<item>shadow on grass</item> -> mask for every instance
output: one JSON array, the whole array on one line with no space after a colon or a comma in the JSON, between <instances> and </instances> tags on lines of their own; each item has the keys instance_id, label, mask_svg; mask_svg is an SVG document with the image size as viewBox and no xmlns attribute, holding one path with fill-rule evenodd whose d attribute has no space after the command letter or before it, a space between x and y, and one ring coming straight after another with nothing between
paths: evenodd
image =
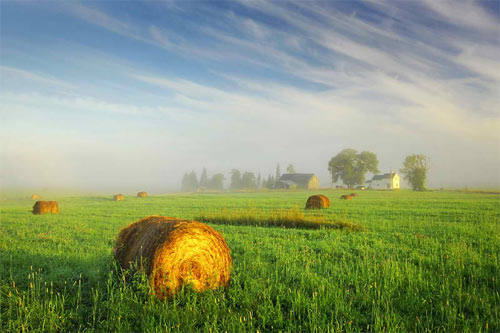
<instances>
[{"instance_id":1,"label":"shadow on grass","mask_svg":"<svg viewBox=\"0 0 500 333\"><path fill-rule=\"evenodd\" d=\"M2 253L0 264L2 268L0 271L0 285L16 283L14 284L20 288L28 288L34 274L40 277L46 282L51 282L55 289L62 289L76 282L86 286L92 286L105 279L113 268L114 262L112 255L97 257L83 258L77 253L64 255L62 254L56 254L48 255L40 253L34 253L21 250L9 250Z\"/></svg>"}]
</instances>

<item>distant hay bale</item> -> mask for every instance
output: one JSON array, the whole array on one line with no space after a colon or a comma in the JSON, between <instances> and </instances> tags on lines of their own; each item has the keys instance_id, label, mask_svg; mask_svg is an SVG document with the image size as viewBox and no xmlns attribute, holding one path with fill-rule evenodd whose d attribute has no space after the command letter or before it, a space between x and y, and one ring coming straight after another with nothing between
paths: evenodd
<instances>
[{"instance_id":1,"label":"distant hay bale","mask_svg":"<svg viewBox=\"0 0 500 333\"><path fill-rule=\"evenodd\" d=\"M356 193L351 193L350 196L353 197L358 197L358 194Z\"/></svg>"},{"instance_id":2,"label":"distant hay bale","mask_svg":"<svg viewBox=\"0 0 500 333\"><path fill-rule=\"evenodd\" d=\"M44 214L48 213L57 214L59 213L59 210L58 205L56 201L37 201L33 207L32 213L36 215Z\"/></svg>"},{"instance_id":3,"label":"distant hay bale","mask_svg":"<svg viewBox=\"0 0 500 333\"><path fill-rule=\"evenodd\" d=\"M342 195L340 198L340 199L345 200L352 200L352 196L350 195Z\"/></svg>"},{"instance_id":4,"label":"distant hay bale","mask_svg":"<svg viewBox=\"0 0 500 333\"><path fill-rule=\"evenodd\" d=\"M176 293L182 285L191 285L196 292L228 285L232 266L230 251L223 237L213 228L201 222L181 220L173 217L155 216L149 216L122 229L118 236L115 248L115 257L120 265L126 269L135 264L147 274L155 294L160 298L168 297Z\"/></svg>"},{"instance_id":5,"label":"distant hay bale","mask_svg":"<svg viewBox=\"0 0 500 333\"><path fill-rule=\"evenodd\" d=\"M32 200L39 200L40 198L41 197L37 194L33 194L31 197Z\"/></svg>"},{"instance_id":6,"label":"distant hay bale","mask_svg":"<svg viewBox=\"0 0 500 333\"><path fill-rule=\"evenodd\" d=\"M306 203L306 209L315 209L328 208L331 204L330 200L325 196L320 194L321 195L314 195L309 197Z\"/></svg>"},{"instance_id":7,"label":"distant hay bale","mask_svg":"<svg viewBox=\"0 0 500 333\"><path fill-rule=\"evenodd\" d=\"M146 197L148 196L147 192L138 192L137 195L137 197Z\"/></svg>"},{"instance_id":8,"label":"distant hay bale","mask_svg":"<svg viewBox=\"0 0 500 333\"><path fill-rule=\"evenodd\" d=\"M117 194L113 196L113 200L116 201L120 201L124 199L124 196L121 194Z\"/></svg>"}]
</instances>

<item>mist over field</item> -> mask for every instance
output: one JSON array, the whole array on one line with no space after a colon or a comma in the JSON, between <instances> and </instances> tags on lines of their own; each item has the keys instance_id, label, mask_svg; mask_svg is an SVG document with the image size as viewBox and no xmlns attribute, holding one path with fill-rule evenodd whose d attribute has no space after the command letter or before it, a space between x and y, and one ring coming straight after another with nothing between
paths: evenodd
<instances>
[{"instance_id":1,"label":"mist over field","mask_svg":"<svg viewBox=\"0 0 500 333\"><path fill-rule=\"evenodd\" d=\"M132 192L142 190L159 193L179 190L184 172L224 173L227 186L232 168L273 176L278 162L283 173L290 163L298 172L315 173L323 187L331 185L327 162L345 147L377 153L380 172L398 171L408 154L426 154L430 159L428 187L500 187L500 82L499 10L497 1L461 2L432 1L406 2L268 2L264 1L200 2L0 2L0 186L6 188L77 188L95 191Z\"/></svg>"}]
</instances>

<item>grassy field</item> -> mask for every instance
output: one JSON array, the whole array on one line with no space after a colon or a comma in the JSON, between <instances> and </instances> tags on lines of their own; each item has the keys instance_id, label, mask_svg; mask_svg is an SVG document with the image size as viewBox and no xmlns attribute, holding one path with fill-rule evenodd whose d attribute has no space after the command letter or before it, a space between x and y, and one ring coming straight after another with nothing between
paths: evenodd
<instances>
[{"instance_id":1,"label":"grassy field","mask_svg":"<svg viewBox=\"0 0 500 333\"><path fill-rule=\"evenodd\" d=\"M59 201L60 215L33 216L30 212L33 200L0 200L0 331L40 330L61 331L93 330L116 331L292 331L365 331L369 330L408 331L500 331L500 196L496 194L436 191L420 193L402 190L395 192L364 191L352 201L342 201L337 198L347 191L322 191L332 199L332 206L321 213L324 219L336 222L340 218L365 226L365 231L352 231L348 229L302 229L220 224L210 224L223 234L232 252L234 267L230 288L198 294L186 288L169 301L160 301L150 296L145 275L118 274L112 255L114 239L121 228L147 215L163 215L190 219L216 210L254 209L265 210L302 208L310 192L282 192L164 195L139 198L128 196L122 202L113 202L110 196L51 197Z\"/></svg>"}]
</instances>

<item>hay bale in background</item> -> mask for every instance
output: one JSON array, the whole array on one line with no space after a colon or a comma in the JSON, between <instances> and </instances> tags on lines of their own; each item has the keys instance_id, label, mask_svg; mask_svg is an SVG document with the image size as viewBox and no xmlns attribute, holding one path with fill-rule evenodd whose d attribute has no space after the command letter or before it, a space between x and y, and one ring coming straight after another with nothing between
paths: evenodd
<instances>
[{"instance_id":1,"label":"hay bale in background","mask_svg":"<svg viewBox=\"0 0 500 333\"><path fill-rule=\"evenodd\" d=\"M321 195L314 195L309 197L306 203L306 209L314 209L327 208L329 207L331 203L329 199L325 196L320 194Z\"/></svg>"},{"instance_id":2,"label":"hay bale in background","mask_svg":"<svg viewBox=\"0 0 500 333\"><path fill-rule=\"evenodd\" d=\"M356 193L351 193L350 196L353 197L358 197L358 194Z\"/></svg>"},{"instance_id":3,"label":"hay bale in background","mask_svg":"<svg viewBox=\"0 0 500 333\"><path fill-rule=\"evenodd\" d=\"M121 194L117 194L113 196L113 200L116 201L120 201L124 199L124 196Z\"/></svg>"},{"instance_id":4,"label":"hay bale in background","mask_svg":"<svg viewBox=\"0 0 500 333\"><path fill-rule=\"evenodd\" d=\"M147 195L148 197L147 192L138 192L137 195L137 197L147 197Z\"/></svg>"},{"instance_id":5,"label":"hay bale in background","mask_svg":"<svg viewBox=\"0 0 500 333\"><path fill-rule=\"evenodd\" d=\"M50 213L57 214L59 213L59 210L58 205L56 201L37 201L33 207L32 213L37 215L42 214Z\"/></svg>"},{"instance_id":6,"label":"hay bale in background","mask_svg":"<svg viewBox=\"0 0 500 333\"><path fill-rule=\"evenodd\" d=\"M352 196L350 195L342 195L340 198L340 199L345 200L352 200Z\"/></svg>"},{"instance_id":7,"label":"hay bale in background","mask_svg":"<svg viewBox=\"0 0 500 333\"><path fill-rule=\"evenodd\" d=\"M156 295L160 298L172 296L182 285L192 285L196 291L202 291L206 289L214 289L220 286L228 286L232 261L227 244L221 235L211 227L201 222L181 220L173 217L149 216L121 230L118 236L115 248L115 257L121 266L126 269L133 263L144 269L150 280L151 285Z\"/></svg>"},{"instance_id":8,"label":"hay bale in background","mask_svg":"<svg viewBox=\"0 0 500 333\"><path fill-rule=\"evenodd\" d=\"M33 194L31 197L32 200L39 200L40 198L41 197L37 194Z\"/></svg>"}]
</instances>

